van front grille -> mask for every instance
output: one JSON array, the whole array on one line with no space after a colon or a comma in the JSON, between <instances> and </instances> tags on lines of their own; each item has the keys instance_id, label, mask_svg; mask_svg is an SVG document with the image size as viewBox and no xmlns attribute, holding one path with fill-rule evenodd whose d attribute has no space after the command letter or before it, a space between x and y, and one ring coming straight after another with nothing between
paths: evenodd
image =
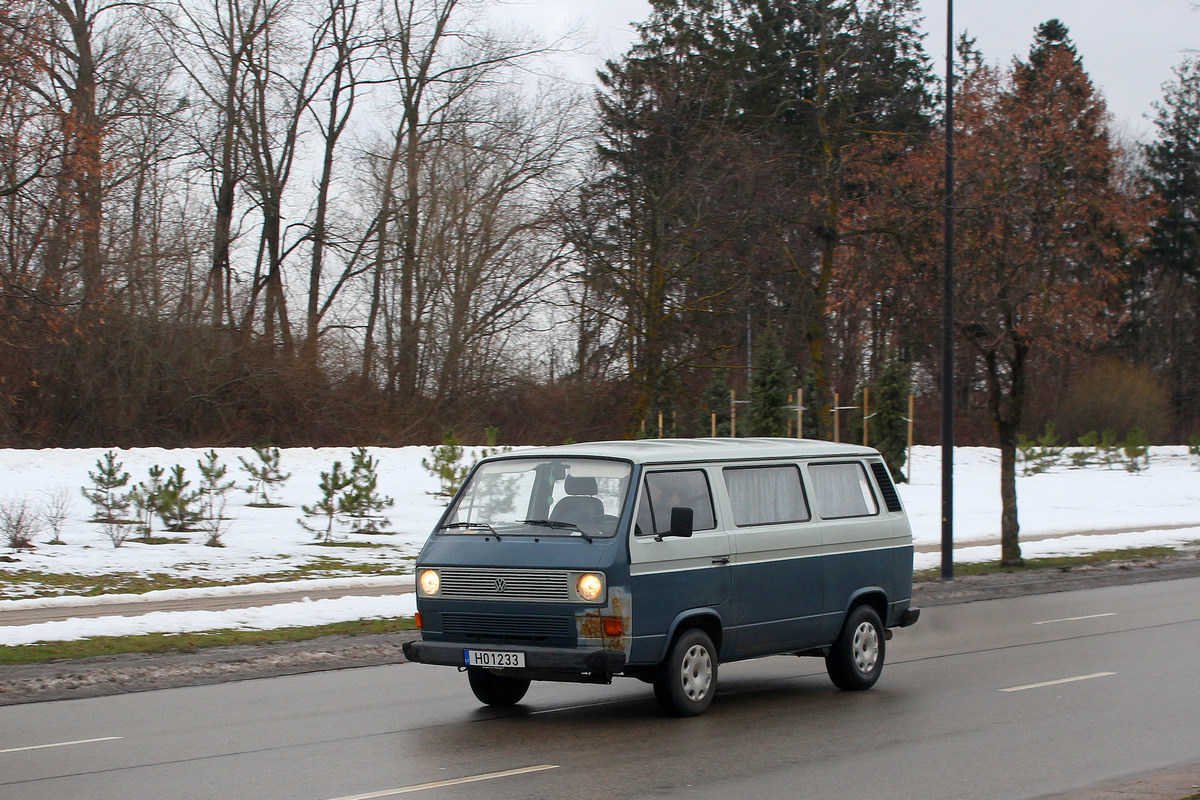
<instances>
[{"instance_id":1,"label":"van front grille","mask_svg":"<svg viewBox=\"0 0 1200 800\"><path fill-rule=\"evenodd\" d=\"M568 571L552 570L441 568L439 572L441 583L439 598L459 600L498 600L516 602L571 602L570 579Z\"/></svg>"},{"instance_id":2,"label":"van front grille","mask_svg":"<svg viewBox=\"0 0 1200 800\"><path fill-rule=\"evenodd\" d=\"M441 615L443 633L480 641L541 643L558 639L565 643L574 643L576 636L574 617L555 617L524 615L481 614L445 612Z\"/></svg>"}]
</instances>

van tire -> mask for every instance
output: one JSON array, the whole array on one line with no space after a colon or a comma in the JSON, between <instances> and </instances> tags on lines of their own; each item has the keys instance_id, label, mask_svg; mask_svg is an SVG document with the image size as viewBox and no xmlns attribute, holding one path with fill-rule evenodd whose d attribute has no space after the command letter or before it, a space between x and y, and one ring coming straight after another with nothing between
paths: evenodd
<instances>
[{"instance_id":1,"label":"van tire","mask_svg":"<svg viewBox=\"0 0 1200 800\"><path fill-rule=\"evenodd\" d=\"M886 635L881 621L876 611L871 606L863 604L854 608L846 618L841 631L826 657L826 666L829 677L838 688L845 691L859 691L869 689L877 682L884 664Z\"/></svg>"},{"instance_id":2,"label":"van tire","mask_svg":"<svg viewBox=\"0 0 1200 800\"><path fill-rule=\"evenodd\" d=\"M682 717L699 715L709 707L716 690L718 666L717 654L711 638L703 631L696 627L682 633L676 640L667 659L659 666L654 682L655 697L663 710L672 715Z\"/></svg>"},{"instance_id":3,"label":"van tire","mask_svg":"<svg viewBox=\"0 0 1200 800\"><path fill-rule=\"evenodd\" d=\"M477 699L486 705L496 707L509 707L517 704L525 695L530 685L531 680L501 675L487 669L470 667L467 671L470 686Z\"/></svg>"}]
</instances>

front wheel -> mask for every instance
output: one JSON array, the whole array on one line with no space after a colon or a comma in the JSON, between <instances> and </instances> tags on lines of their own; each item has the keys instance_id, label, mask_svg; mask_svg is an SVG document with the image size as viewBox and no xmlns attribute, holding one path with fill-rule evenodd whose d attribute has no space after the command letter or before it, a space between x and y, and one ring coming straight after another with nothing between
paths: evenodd
<instances>
[{"instance_id":1,"label":"front wheel","mask_svg":"<svg viewBox=\"0 0 1200 800\"><path fill-rule=\"evenodd\" d=\"M666 712L678 716L694 716L703 713L710 704L716 689L718 660L714 645L706 633L698 629L691 629L682 634L676 641L667 659L660 667L654 681L655 697Z\"/></svg>"},{"instance_id":2,"label":"front wheel","mask_svg":"<svg viewBox=\"0 0 1200 800\"><path fill-rule=\"evenodd\" d=\"M882 671L885 653L885 631L878 614L869 605L860 605L850 612L838 638L833 644L826 658L826 666L829 677L838 688L847 691L857 691L869 689L876 683Z\"/></svg>"},{"instance_id":3,"label":"front wheel","mask_svg":"<svg viewBox=\"0 0 1200 800\"><path fill-rule=\"evenodd\" d=\"M530 680L500 675L486 669L471 667L467 669L470 687L479 701L489 706L508 707L517 704L525 695L530 685Z\"/></svg>"}]
</instances>

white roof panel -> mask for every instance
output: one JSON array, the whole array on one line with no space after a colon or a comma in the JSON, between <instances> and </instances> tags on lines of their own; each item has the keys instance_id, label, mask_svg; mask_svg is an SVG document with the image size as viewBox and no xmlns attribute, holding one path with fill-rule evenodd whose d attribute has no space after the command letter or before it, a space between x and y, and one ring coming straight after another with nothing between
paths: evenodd
<instances>
[{"instance_id":1,"label":"white roof panel","mask_svg":"<svg viewBox=\"0 0 1200 800\"><path fill-rule=\"evenodd\" d=\"M581 443L514 450L495 457L594 457L617 458L630 461L636 464L653 464L738 461L749 459L804 459L823 457L878 455L876 450L866 447L818 440L785 438L703 438L699 439L651 439Z\"/></svg>"}]
</instances>

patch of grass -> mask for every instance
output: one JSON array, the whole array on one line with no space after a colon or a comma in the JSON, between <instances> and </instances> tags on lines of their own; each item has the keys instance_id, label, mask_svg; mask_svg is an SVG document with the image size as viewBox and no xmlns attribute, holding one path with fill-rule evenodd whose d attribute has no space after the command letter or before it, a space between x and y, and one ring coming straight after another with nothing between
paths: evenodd
<instances>
[{"instance_id":1,"label":"patch of grass","mask_svg":"<svg viewBox=\"0 0 1200 800\"><path fill-rule=\"evenodd\" d=\"M1132 561L1160 559L1175 554L1177 551L1169 547L1146 547L1118 550L1103 551L1077 556L1069 556L1026 559L1024 568L1003 567L997 562L958 563L954 564L954 575L959 576L1020 573L1038 569L1057 569L1065 571L1078 567L1101 565L1116 561ZM914 580L937 580L940 576L940 567L914 572Z\"/></svg>"},{"instance_id":2,"label":"patch of grass","mask_svg":"<svg viewBox=\"0 0 1200 800\"><path fill-rule=\"evenodd\" d=\"M378 549L383 549L393 547L390 545L379 543L346 541L316 542L314 546L323 547L330 547Z\"/></svg>"},{"instance_id":3,"label":"patch of grass","mask_svg":"<svg viewBox=\"0 0 1200 800\"><path fill-rule=\"evenodd\" d=\"M357 564L327 556L321 556L291 568L237 578L214 579L201 577L172 575L164 573L108 573L97 575L83 575L71 573L50 573L28 570L0 570L0 596L5 596L4 587L21 587L22 592L7 597L51 597L65 595L90 596L111 593L140 594L157 589L193 588L290 581L313 578L352 577L366 575L401 575L409 573L408 569L376 564ZM404 557L408 562L414 558Z\"/></svg>"},{"instance_id":4,"label":"patch of grass","mask_svg":"<svg viewBox=\"0 0 1200 800\"><path fill-rule=\"evenodd\" d=\"M0 665L31 664L108 655L133 654L185 653L213 647L301 641L332 635L353 635L390 633L416 629L412 618L391 618L379 620L363 620L316 626L288 628L266 631L223 630L200 633L178 634L153 634L123 637L101 637L72 641L19 646L0 646Z\"/></svg>"},{"instance_id":5,"label":"patch of grass","mask_svg":"<svg viewBox=\"0 0 1200 800\"><path fill-rule=\"evenodd\" d=\"M149 536L149 537L129 539L128 543L137 544L159 545L172 544L187 544L191 541L185 537L177 537Z\"/></svg>"}]
</instances>

